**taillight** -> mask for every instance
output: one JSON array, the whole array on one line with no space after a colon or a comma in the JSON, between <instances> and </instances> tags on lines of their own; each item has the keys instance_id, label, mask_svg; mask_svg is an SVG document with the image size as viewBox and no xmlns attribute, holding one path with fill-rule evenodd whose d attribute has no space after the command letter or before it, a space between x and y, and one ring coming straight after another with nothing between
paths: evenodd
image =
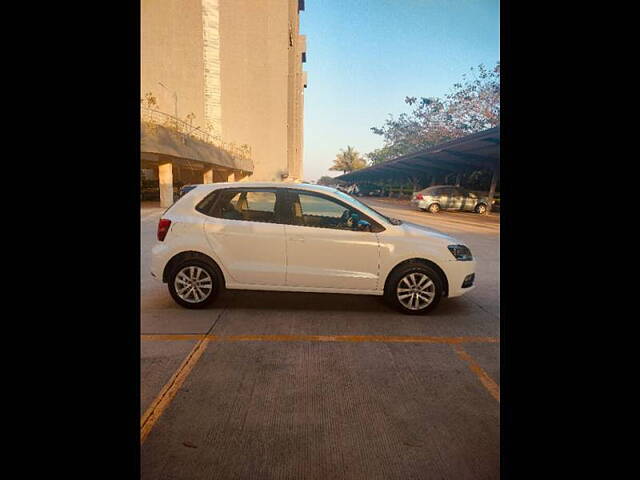
<instances>
[{"instance_id":1,"label":"taillight","mask_svg":"<svg viewBox=\"0 0 640 480\"><path fill-rule=\"evenodd\" d=\"M171 225L171 220L161 218L159 221L157 232L157 237L159 241L163 241L164 240L169 229Z\"/></svg>"},{"instance_id":2,"label":"taillight","mask_svg":"<svg viewBox=\"0 0 640 480\"><path fill-rule=\"evenodd\" d=\"M423 200L423 195L421 194L417 194L415 198L418 200Z\"/></svg>"}]
</instances>

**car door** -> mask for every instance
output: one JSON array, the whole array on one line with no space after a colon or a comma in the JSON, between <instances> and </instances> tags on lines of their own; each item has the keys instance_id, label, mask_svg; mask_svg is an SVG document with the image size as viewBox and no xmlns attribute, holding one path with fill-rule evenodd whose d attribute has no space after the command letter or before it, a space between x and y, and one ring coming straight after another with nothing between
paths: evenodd
<instances>
[{"instance_id":1,"label":"car door","mask_svg":"<svg viewBox=\"0 0 640 480\"><path fill-rule=\"evenodd\" d=\"M453 210L460 210L463 208L465 201L465 197L464 193L461 189L457 188L450 188L450 198L448 206L448 209Z\"/></svg>"},{"instance_id":2,"label":"car door","mask_svg":"<svg viewBox=\"0 0 640 480\"><path fill-rule=\"evenodd\" d=\"M439 207L444 210L449 209L451 202L451 188L446 187L444 188L440 188L435 194L438 199Z\"/></svg>"},{"instance_id":3,"label":"car door","mask_svg":"<svg viewBox=\"0 0 640 480\"><path fill-rule=\"evenodd\" d=\"M377 290L379 278L379 244L375 230L383 227L350 205L328 196L319 193L292 189L289 193L290 207L290 220L286 226L287 263L286 286L298 287L326 288L348 290ZM362 231L355 229L353 221L349 227L349 218L354 213L374 226L373 231Z\"/></svg>"},{"instance_id":4,"label":"car door","mask_svg":"<svg viewBox=\"0 0 640 480\"><path fill-rule=\"evenodd\" d=\"M465 199L464 204L462 209L466 211L472 211L474 210L477 203L478 199L477 195L473 192L467 191L465 191Z\"/></svg>"},{"instance_id":5,"label":"car door","mask_svg":"<svg viewBox=\"0 0 640 480\"><path fill-rule=\"evenodd\" d=\"M235 283L250 285L264 285L281 286L285 285L286 260L285 227L281 212L284 199L283 189L231 188L221 190L204 223L205 234L209 244Z\"/></svg>"}]
</instances>

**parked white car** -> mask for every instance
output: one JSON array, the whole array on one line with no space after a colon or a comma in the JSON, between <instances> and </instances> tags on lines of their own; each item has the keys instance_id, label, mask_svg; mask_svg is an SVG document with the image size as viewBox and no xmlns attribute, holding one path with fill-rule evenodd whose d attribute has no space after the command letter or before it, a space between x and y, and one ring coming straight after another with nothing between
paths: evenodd
<instances>
[{"instance_id":1,"label":"parked white car","mask_svg":"<svg viewBox=\"0 0 640 480\"><path fill-rule=\"evenodd\" d=\"M330 187L302 184L241 182L198 185L182 197L162 215L158 225L158 240L152 250L151 275L168 284L170 294L178 304L188 308L200 308L211 302L223 288L232 289L383 295L392 306L407 314L424 314L436 307L442 297L456 297L474 288L475 262L468 247L454 238L426 227L386 217L347 194Z\"/></svg>"}]
</instances>

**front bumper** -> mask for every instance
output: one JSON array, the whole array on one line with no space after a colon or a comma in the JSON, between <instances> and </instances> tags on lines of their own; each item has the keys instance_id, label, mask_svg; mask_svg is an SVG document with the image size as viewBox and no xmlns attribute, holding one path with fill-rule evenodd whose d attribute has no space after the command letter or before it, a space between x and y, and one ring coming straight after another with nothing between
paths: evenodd
<instances>
[{"instance_id":1,"label":"front bumper","mask_svg":"<svg viewBox=\"0 0 640 480\"><path fill-rule=\"evenodd\" d=\"M449 287L448 297L457 297L472 290L476 287L477 279L475 272L475 268L476 264L475 260L467 261L458 261L454 260L446 263L445 267L446 269L445 273L447 276ZM469 282L469 276L473 274L475 276L471 285L463 288L466 279L468 285Z\"/></svg>"}]
</instances>

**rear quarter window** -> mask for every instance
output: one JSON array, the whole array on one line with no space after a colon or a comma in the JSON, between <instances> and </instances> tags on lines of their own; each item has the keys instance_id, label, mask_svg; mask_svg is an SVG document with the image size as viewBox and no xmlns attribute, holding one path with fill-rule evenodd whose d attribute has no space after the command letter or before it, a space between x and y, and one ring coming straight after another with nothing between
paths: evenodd
<instances>
[{"instance_id":1,"label":"rear quarter window","mask_svg":"<svg viewBox=\"0 0 640 480\"><path fill-rule=\"evenodd\" d=\"M218 197L219 191L215 190L208 195L196 205L195 209L201 213L206 214L204 215L212 216L213 207Z\"/></svg>"}]
</instances>

